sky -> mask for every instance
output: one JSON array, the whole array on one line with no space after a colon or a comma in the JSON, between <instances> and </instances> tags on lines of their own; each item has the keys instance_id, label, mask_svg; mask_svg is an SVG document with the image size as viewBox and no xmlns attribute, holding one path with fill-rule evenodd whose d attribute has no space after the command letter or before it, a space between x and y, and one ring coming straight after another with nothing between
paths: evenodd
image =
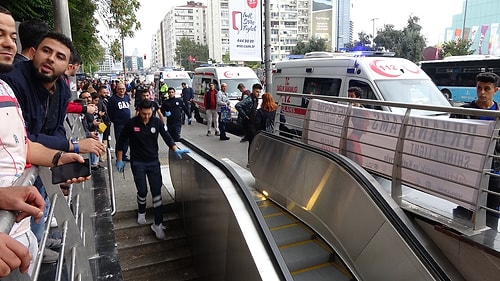
<instances>
[{"instance_id":1,"label":"sky","mask_svg":"<svg viewBox=\"0 0 500 281\"><path fill-rule=\"evenodd\" d=\"M397 30L401 30L407 25L407 21L410 15L420 17L419 23L422 27L421 34L427 38L427 45L434 45L443 42L446 28L451 27L453 16L461 13L464 0L421 0L417 1L411 0L351 0L351 19L354 25L354 39L358 39L357 34L362 31L371 35L373 32L373 26L375 23L375 30L384 28L384 24L393 24Z\"/></svg>"},{"instance_id":2,"label":"sky","mask_svg":"<svg viewBox=\"0 0 500 281\"><path fill-rule=\"evenodd\" d=\"M375 30L383 28L384 24L393 24L396 29L400 30L405 27L409 16L411 15L419 17L422 28L422 33L427 39L427 45L433 45L443 41L446 28L451 26L453 15L460 14L463 6L463 0L421 0L417 1L411 0L351 0L351 19L354 25L354 39L357 39L357 34L362 31L368 34L372 34L373 30L373 26L375 23ZM142 29L136 32L134 38L127 38L125 41L125 49L126 55L133 55L136 48L138 56L146 54L148 62L151 50L151 38L158 28L161 21L167 12L175 5L184 5L188 0L181 0L177 1L139 0L141 6L137 14L137 18L141 23ZM203 0L194 0L198 2L207 3Z\"/></svg>"}]
</instances>

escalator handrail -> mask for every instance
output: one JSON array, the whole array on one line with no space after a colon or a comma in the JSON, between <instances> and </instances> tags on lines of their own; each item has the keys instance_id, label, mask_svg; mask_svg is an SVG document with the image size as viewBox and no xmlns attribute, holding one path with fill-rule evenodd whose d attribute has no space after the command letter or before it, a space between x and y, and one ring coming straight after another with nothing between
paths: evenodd
<instances>
[{"instance_id":1,"label":"escalator handrail","mask_svg":"<svg viewBox=\"0 0 500 281\"><path fill-rule=\"evenodd\" d=\"M251 211L250 215L253 220L262 241L267 241L266 245L269 256L275 257L270 259L275 266L275 269L279 268L278 274L281 274L281 280L292 281L294 280L285 262L270 230L260 210L248 188L245 182L239 177L234 169L224 162L219 160L214 156L208 152L198 147L193 143L185 139L181 139L181 143L182 143L191 150L195 152L219 168L235 185L240 196Z\"/></svg>"}]
</instances>

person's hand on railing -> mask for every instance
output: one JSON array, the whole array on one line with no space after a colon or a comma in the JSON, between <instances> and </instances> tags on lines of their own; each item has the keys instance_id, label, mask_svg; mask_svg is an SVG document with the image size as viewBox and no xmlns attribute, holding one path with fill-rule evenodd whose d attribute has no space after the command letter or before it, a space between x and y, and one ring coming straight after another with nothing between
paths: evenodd
<instances>
[{"instance_id":1,"label":"person's hand on railing","mask_svg":"<svg viewBox=\"0 0 500 281\"><path fill-rule=\"evenodd\" d=\"M175 152L178 158L181 159L182 159L182 154L187 153L188 153L191 151L187 149L176 149Z\"/></svg>"},{"instance_id":2,"label":"person's hand on railing","mask_svg":"<svg viewBox=\"0 0 500 281\"><path fill-rule=\"evenodd\" d=\"M0 209L15 211L17 212L16 221L18 222L27 217L31 216L35 218L35 222L38 222L43 216L43 212L45 208L45 201L40 194L40 193L35 187L31 186L15 186L11 187L0 188Z\"/></svg>"},{"instance_id":3,"label":"person's hand on railing","mask_svg":"<svg viewBox=\"0 0 500 281\"><path fill-rule=\"evenodd\" d=\"M86 138L78 141L79 151L81 153L93 153L99 156L101 156L105 151L105 145L101 142L98 140L91 138Z\"/></svg>"},{"instance_id":4,"label":"person's hand on railing","mask_svg":"<svg viewBox=\"0 0 500 281\"><path fill-rule=\"evenodd\" d=\"M24 274L28 271L31 259L32 258L30 254L28 249L22 244L5 233L0 233L0 278L7 277L14 269L19 268L19 271Z\"/></svg>"}]
</instances>

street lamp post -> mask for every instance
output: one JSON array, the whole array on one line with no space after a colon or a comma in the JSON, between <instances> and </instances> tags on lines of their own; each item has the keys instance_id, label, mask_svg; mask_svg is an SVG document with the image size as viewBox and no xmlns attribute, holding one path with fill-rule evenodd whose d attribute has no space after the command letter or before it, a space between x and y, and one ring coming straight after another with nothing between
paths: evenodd
<instances>
[{"instance_id":1,"label":"street lamp post","mask_svg":"<svg viewBox=\"0 0 500 281\"><path fill-rule=\"evenodd\" d=\"M372 47L374 47L375 43L374 45L375 31L375 21L379 19L380 18L373 18L371 19L372 23Z\"/></svg>"},{"instance_id":2,"label":"street lamp post","mask_svg":"<svg viewBox=\"0 0 500 281\"><path fill-rule=\"evenodd\" d=\"M466 20L467 12L468 0L465 0L464 14L463 18L462 33L462 39L466 39L465 36L465 30Z\"/></svg>"}]
</instances>

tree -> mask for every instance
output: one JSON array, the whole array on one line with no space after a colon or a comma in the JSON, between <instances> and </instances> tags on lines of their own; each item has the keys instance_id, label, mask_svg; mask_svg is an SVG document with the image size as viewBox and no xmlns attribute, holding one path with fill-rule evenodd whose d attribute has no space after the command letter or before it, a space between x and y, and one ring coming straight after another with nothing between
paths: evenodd
<instances>
[{"instance_id":1,"label":"tree","mask_svg":"<svg viewBox=\"0 0 500 281\"><path fill-rule=\"evenodd\" d=\"M401 31L395 30L393 25L385 25L383 30L377 32L377 35L374 39L377 50L381 49L394 52L396 57L400 57L405 58L414 62L419 62L422 58L422 52L426 45L424 36L421 35L422 28L418 23L420 19L418 17L410 15L407 22L407 26Z\"/></svg>"},{"instance_id":2,"label":"tree","mask_svg":"<svg viewBox=\"0 0 500 281\"><path fill-rule=\"evenodd\" d=\"M347 52L363 51L372 50L371 43L372 43L370 39L372 36L365 33L365 32L361 32L357 34L359 39L354 41L354 42L346 44L345 47Z\"/></svg>"},{"instance_id":3,"label":"tree","mask_svg":"<svg viewBox=\"0 0 500 281\"><path fill-rule=\"evenodd\" d=\"M326 45L326 41L324 40L325 39L312 37L313 38L310 38L308 42L298 42L296 46L291 50L290 54L297 55L303 55L309 52L318 51L327 51L328 49Z\"/></svg>"},{"instance_id":4,"label":"tree","mask_svg":"<svg viewBox=\"0 0 500 281\"><path fill-rule=\"evenodd\" d=\"M124 38L128 37L133 38L135 31L140 30L141 26L136 17L136 11L140 8L140 4L138 0L100 0L105 2L109 7L108 13L111 16L102 18L107 18L107 23L109 27L117 29L121 42L121 48L122 58L124 57L124 43L123 45ZM122 59L123 68L125 71L125 61ZM117 59L118 57L116 53L114 53L114 58Z\"/></svg>"},{"instance_id":5,"label":"tree","mask_svg":"<svg viewBox=\"0 0 500 281\"><path fill-rule=\"evenodd\" d=\"M209 53L208 46L199 44L188 38L184 37L176 42L177 46L175 52L175 61L180 62L181 66L188 70L194 70L197 61L198 62L207 62L209 57ZM196 62L190 61L190 57L195 59Z\"/></svg>"},{"instance_id":6,"label":"tree","mask_svg":"<svg viewBox=\"0 0 500 281\"><path fill-rule=\"evenodd\" d=\"M390 24L385 25L383 30L377 32L377 36L373 40L376 45L376 48L394 52L399 51L400 47L400 41L403 36L402 31L394 29L395 25Z\"/></svg>"},{"instance_id":7,"label":"tree","mask_svg":"<svg viewBox=\"0 0 500 281\"><path fill-rule=\"evenodd\" d=\"M96 4L91 0L72 0L68 4L71 27L71 37L76 50L81 56L85 66L90 69L95 68L95 62L102 58L103 51L99 43L96 28L97 22L94 18L94 13L96 9ZM53 30L54 26L54 18L52 0L23 0L9 1L1 0L0 4L11 11L15 20L20 22L26 20L32 19L46 22Z\"/></svg>"},{"instance_id":8,"label":"tree","mask_svg":"<svg viewBox=\"0 0 500 281\"><path fill-rule=\"evenodd\" d=\"M458 40L452 41L448 41L441 44L439 52L439 56L441 59L445 57L451 56L468 55L474 54L475 50L470 49L472 45L472 41L467 39L459 38Z\"/></svg>"},{"instance_id":9,"label":"tree","mask_svg":"<svg viewBox=\"0 0 500 281\"><path fill-rule=\"evenodd\" d=\"M400 50L394 51L396 52L396 56L405 58L411 61L416 62L422 60L422 52L426 45L424 36L420 34L422 27L418 24L419 18L415 16L410 16L408 20L408 25L403 29L400 47Z\"/></svg>"}]
</instances>

